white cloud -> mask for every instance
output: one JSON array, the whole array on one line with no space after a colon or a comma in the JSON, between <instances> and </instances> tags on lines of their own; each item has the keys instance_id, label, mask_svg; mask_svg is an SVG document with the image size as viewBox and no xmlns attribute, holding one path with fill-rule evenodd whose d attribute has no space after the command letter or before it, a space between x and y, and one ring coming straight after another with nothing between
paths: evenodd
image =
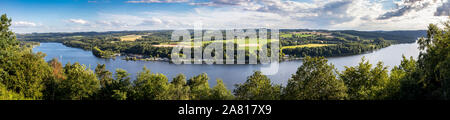
<instances>
[{"instance_id":1,"label":"white cloud","mask_svg":"<svg viewBox=\"0 0 450 120\"><path fill-rule=\"evenodd\" d=\"M164 22L160 19L156 18L150 18L152 19L147 19L143 20L141 24L139 25L158 25L163 23Z\"/></svg>"},{"instance_id":2,"label":"white cloud","mask_svg":"<svg viewBox=\"0 0 450 120\"><path fill-rule=\"evenodd\" d=\"M14 21L16 22L12 22L12 26L15 27L34 27L39 26L39 25L33 22L23 21Z\"/></svg>"},{"instance_id":3,"label":"white cloud","mask_svg":"<svg viewBox=\"0 0 450 120\"><path fill-rule=\"evenodd\" d=\"M235 24L235 26L241 26L245 25L250 26L266 24L273 24L281 28L297 28L330 29L345 29L368 30L383 30L406 29L425 29L427 24L436 22L444 18L437 15L448 15L447 9L449 5L441 3L449 0L403 0L394 2L396 7L391 10L387 10L385 5L386 0L314 0L307 2L288 0L222 0L192 1L184 0L178 2L185 2L191 5L202 6L207 6L213 9L206 9L196 8L195 12L175 14L171 13L166 15L158 15L164 21L170 21L175 25L191 25L196 21L201 21L205 24L211 24L210 26L228 25ZM145 1L151 1L155 2L160 0L142 0Z\"/></svg>"},{"instance_id":4,"label":"white cloud","mask_svg":"<svg viewBox=\"0 0 450 120\"><path fill-rule=\"evenodd\" d=\"M397 7L390 10L386 10L385 0L313 0L309 2L305 2L286 0L212 0L205 2L194 2L186 0L137 0L133 2L128 1L128 3L178 3L180 2L189 3L196 6L190 10L180 11L145 11L128 14L104 13L98 13L95 19L89 21L81 19L70 19L66 21L74 24L66 24L71 27L64 26L57 28L50 27L49 29L61 30L68 29L67 31L108 31L131 30L173 29L192 29L195 23L202 23L204 28L218 29L233 28L252 28L269 27L295 29L299 28L314 29L341 29L364 30L406 30L425 29L429 23L438 23L447 19L445 11L448 3L442 2L438 4L419 5L420 1L431 1L429 0L404 0L397 3ZM408 5L406 1L410 1L409 5L418 4L414 6L426 6L424 7L417 7L406 12L398 12L403 8ZM392 17L382 19L379 17L392 12ZM28 24L28 26L35 26L39 24ZM437 13L437 9L444 12ZM393 13L398 13L397 17ZM443 16L434 16L438 14ZM24 25L25 23L18 23Z\"/></svg>"},{"instance_id":5,"label":"white cloud","mask_svg":"<svg viewBox=\"0 0 450 120\"><path fill-rule=\"evenodd\" d=\"M70 19L67 21L71 23L82 24L83 25L88 24L88 21L81 19Z\"/></svg>"},{"instance_id":6,"label":"white cloud","mask_svg":"<svg viewBox=\"0 0 450 120\"><path fill-rule=\"evenodd\" d=\"M399 17L415 11L420 11L428 7L433 4L435 4L438 2L435 0L403 0L396 2L396 4L397 8L387 12L379 16L377 19L381 20L388 19L395 17Z\"/></svg>"},{"instance_id":7,"label":"white cloud","mask_svg":"<svg viewBox=\"0 0 450 120\"><path fill-rule=\"evenodd\" d=\"M345 29L368 30L421 30L426 29L428 24L433 23L439 23L445 21L449 17L443 16L434 16L434 12L435 12L437 7L441 5L439 4L433 4L428 7L424 8L419 11L412 11L407 14L405 14L401 16L393 17L388 19L378 20L376 14L368 17L372 19L363 19L366 17L361 17L361 19L355 19L354 21L343 23L337 24L329 27L339 29ZM381 12L384 10L378 10Z\"/></svg>"}]
</instances>

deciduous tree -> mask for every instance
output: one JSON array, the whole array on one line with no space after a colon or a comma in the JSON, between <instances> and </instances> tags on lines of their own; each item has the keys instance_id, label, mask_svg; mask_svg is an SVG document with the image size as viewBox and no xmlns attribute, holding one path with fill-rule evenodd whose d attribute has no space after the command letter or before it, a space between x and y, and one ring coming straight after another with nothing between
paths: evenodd
<instances>
[{"instance_id":1,"label":"deciduous tree","mask_svg":"<svg viewBox=\"0 0 450 120\"><path fill-rule=\"evenodd\" d=\"M279 85L272 85L270 80L267 76L263 75L260 71L255 71L254 74L248 77L245 83L236 85L235 84L236 88L234 91L236 98L236 99L243 100L278 100L280 99L281 91L281 86Z\"/></svg>"},{"instance_id":2,"label":"deciduous tree","mask_svg":"<svg viewBox=\"0 0 450 120\"><path fill-rule=\"evenodd\" d=\"M333 65L329 65L324 57L316 57L312 58L310 57L306 57L303 62L303 66L299 67L297 71L288 82L285 90L284 88L284 98L292 100L343 100L347 98L347 92L346 94L347 89L343 81L336 79L336 71Z\"/></svg>"}]
</instances>

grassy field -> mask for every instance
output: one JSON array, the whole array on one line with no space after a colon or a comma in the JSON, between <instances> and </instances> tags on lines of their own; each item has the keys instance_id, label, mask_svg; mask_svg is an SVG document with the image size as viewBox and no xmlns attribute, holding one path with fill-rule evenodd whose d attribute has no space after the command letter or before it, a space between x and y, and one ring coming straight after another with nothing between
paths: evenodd
<instances>
[{"instance_id":1,"label":"grassy field","mask_svg":"<svg viewBox=\"0 0 450 120\"><path fill-rule=\"evenodd\" d=\"M212 43L223 42L225 44L229 42L236 43L238 42L235 40L215 40L213 41L203 41L200 43L192 42L181 42L165 43L161 43L158 45L152 45L155 47L177 47L175 46L184 47L189 47L187 48L196 47L200 47L198 46L201 45L203 45ZM249 43L248 39L244 44L239 44L238 48L239 50L246 49L244 50L254 49L258 49L264 44L260 43ZM268 38L266 44L272 42L273 40ZM197 43L195 44L193 43Z\"/></svg>"},{"instance_id":2,"label":"grassy field","mask_svg":"<svg viewBox=\"0 0 450 120\"><path fill-rule=\"evenodd\" d=\"M121 36L120 39L122 41L136 41L134 40L138 39L142 38L142 35L127 35L125 36Z\"/></svg>"},{"instance_id":3,"label":"grassy field","mask_svg":"<svg viewBox=\"0 0 450 120\"><path fill-rule=\"evenodd\" d=\"M290 46L284 46L280 49L298 48L299 47L320 47L334 45L336 44L304 44L306 45L302 45Z\"/></svg>"},{"instance_id":4,"label":"grassy field","mask_svg":"<svg viewBox=\"0 0 450 120\"><path fill-rule=\"evenodd\" d=\"M279 36L282 38L292 38L292 34L290 33L287 34L283 33Z\"/></svg>"},{"instance_id":5,"label":"grassy field","mask_svg":"<svg viewBox=\"0 0 450 120\"><path fill-rule=\"evenodd\" d=\"M316 35L308 34L294 33L283 33L279 36L282 38L292 38L292 36L301 37L309 37L314 36Z\"/></svg>"},{"instance_id":6,"label":"grassy field","mask_svg":"<svg viewBox=\"0 0 450 120\"><path fill-rule=\"evenodd\" d=\"M295 34L295 36L300 37L310 37L315 35L305 34Z\"/></svg>"}]
</instances>

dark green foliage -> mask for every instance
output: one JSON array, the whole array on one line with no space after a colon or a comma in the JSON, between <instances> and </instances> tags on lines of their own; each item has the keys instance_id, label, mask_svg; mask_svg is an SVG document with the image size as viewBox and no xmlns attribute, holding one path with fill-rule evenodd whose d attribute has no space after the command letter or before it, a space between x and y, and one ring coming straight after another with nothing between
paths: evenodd
<instances>
[{"instance_id":1,"label":"dark green foliage","mask_svg":"<svg viewBox=\"0 0 450 120\"><path fill-rule=\"evenodd\" d=\"M2 59L0 59L0 68L2 68L5 74L3 74L3 79L1 82L10 90L15 92L22 93L27 97L38 99L42 98L42 90L44 89L44 85L42 85L43 80L50 78L50 72L51 68L48 65L43 59L44 55L41 53L36 54L26 51L14 51L13 54L7 55L3 54L1 55Z\"/></svg>"},{"instance_id":2,"label":"dark green foliage","mask_svg":"<svg viewBox=\"0 0 450 120\"><path fill-rule=\"evenodd\" d=\"M372 68L372 64L369 63L369 61L366 61L364 56L358 66L352 67L346 67L346 71L345 69L340 75L340 79L344 81L345 84L348 88L348 94L350 99L353 100L364 100L383 99L385 94L382 93L383 89L385 89L389 81L389 77L387 68L383 66L383 62L379 62L375 68Z\"/></svg>"},{"instance_id":3,"label":"dark green foliage","mask_svg":"<svg viewBox=\"0 0 450 120\"><path fill-rule=\"evenodd\" d=\"M234 91L236 98L236 99L243 100L279 100L281 95L281 86L279 85L272 85L270 80L267 76L263 75L260 71L255 71L254 74L248 77L246 82L242 84L238 84L236 85L236 89Z\"/></svg>"},{"instance_id":4,"label":"dark green foliage","mask_svg":"<svg viewBox=\"0 0 450 120\"><path fill-rule=\"evenodd\" d=\"M190 96L189 91L190 93L190 87L188 86L187 85L186 77L182 74L178 74L171 82L170 87L170 92L171 100L189 100Z\"/></svg>"},{"instance_id":5,"label":"dark green foliage","mask_svg":"<svg viewBox=\"0 0 450 120\"><path fill-rule=\"evenodd\" d=\"M38 99L42 99L43 94L42 92L45 88L43 84L42 85L43 80L48 79L52 76L50 74L51 69L48 65L43 59L45 55L42 53L32 53L30 49L25 46L20 46L14 34L9 28L11 24L11 19L8 19L5 14L1 16L0 31L0 84L3 84L6 89L11 92L15 92L19 94L23 94L27 98Z\"/></svg>"},{"instance_id":6,"label":"dark green foliage","mask_svg":"<svg viewBox=\"0 0 450 120\"><path fill-rule=\"evenodd\" d=\"M99 93L100 94L96 96L101 98L98 99L107 100L124 100L131 94L132 86L130 80L129 75L125 70L119 69L116 70L115 79L112 78L111 72L110 72L105 69L105 65L104 64L102 65L98 65L95 72L98 77L100 81L101 88Z\"/></svg>"},{"instance_id":7,"label":"dark green foliage","mask_svg":"<svg viewBox=\"0 0 450 120\"><path fill-rule=\"evenodd\" d=\"M135 82L134 80L134 92L133 99L140 100L167 100L171 97L167 94L170 93L168 80L166 76L162 74L157 74L151 73L148 69L144 67L142 72L139 73Z\"/></svg>"},{"instance_id":8,"label":"dark green foliage","mask_svg":"<svg viewBox=\"0 0 450 120\"><path fill-rule=\"evenodd\" d=\"M99 48L95 46L95 47L92 48L92 52L94 56L101 58L110 58L114 57L114 52L108 50L104 51L99 49Z\"/></svg>"},{"instance_id":9,"label":"dark green foliage","mask_svg":"<svg viewBox=\"0 0 450 120\"><path fill-rule=\"evenodd\" d=\"M232 100L234 97L231 92L231 91L228 90L224 84L223 81L219 79L218 81L217 79L217 83L212 89L210 99L213 100Z\"/></svg>"},{"instance_id":10,"label":"dark green foliage","mask_svg":"<svg viewBox=\"0 0 450 120\"><path fill-rule=\"evenodd\" d=\"M321 56L328 57L337 56L352 55L359 54L370 51L386 47L390 45L390 43L381 41L378 41L381 43L373 44L352 43L339 44L320 47L307 47L287 48L282 50L283 54L297 57L301 57L312 56L312 57Z\"/></svg>"},{"instance_id":11,"label":"dark green foliage","mask_svg":"<svg viewBox=\"0 0 450 120\"><path fill-rule=\"evenodd\" d=\"M346 94L347 89L342 80L338 80L335 75L336 71L333 65L328 65L327 60L322 57L310 58L312 57L307 57L304 59L303 66L299 67L297 71L288 82L288 83L284 91L284 98L292 100L343 100L347 98L347 92Z\"/></svg>"},{"instance_id":12,"label":"dark green foliage","mask_svg":"<svg viewBox=\"0 0 450 120\"><path fill-rule=\"evenodd\" d=\"M416 91L419 87L417 83L413 82L414 77L413 79L412 75L415 74L416 70L417 63L412 57L408 60L404 55L400 65L399 66L395 66L391 71L390 78L390 84L388 84L387 88L384 93L386 93L389 95L387 99L409 99L411 95L420 93L418 92L420 91Z\"/></svg>"},{"instance_id":13,"label":"dark green foliage","mask_svg":"<svg viewBox=\"0 0 450 120\"><path fill-rule=\"evenodd\" d=\"M208 81L209 79L206 73L204 73L197 76L190 78L187 82L187 84L190 88L190 99L193 100L207 100L209 97L211 93L211 92Z\"/></svg>"},{"instance_id":14,"label":"dark green foliage","mask_svg":"<svg viewBox=\"0 0 450 120\"><path fill-rule=\"evenodd\" d=\"M43 91L44 97L44 99L50 100L54 100L62 94L65 94L58 91L59 90L58 87L61 82L61 81L66 80L66 77L64 73L64 68L63 68L61 63L58 61L59 60L55 58L48 62L48 63L52 69L52 77L43 81L43 83L45 86L45 90Z\"/></svg>"},{"instance_id":15,"label":"dark green foliage","mask_svg":"<svg viewBox=\"0 0 450 120\"><path fill-rule=\"evenodd\" d=\"M26 98L22 95L15 92L10 91L6 89L6 87L2 84L0 82L0 100L24 100L28 99Z\"/></svg>"},{"instance_id":16,"label":"dark green foliage","mask_svg":"<svg viewBox=\"0 0 450 120\"><path fill-rule=\"evenodd\" d=\"M408 31L361 31L348 30L344 31L339 31L342 33L358 36L368 39L375 39L381 37L388 40L395 40L397 44L398 43L410 43L415 42L417 38L422 36L426 34L426 31L422 30Z\"/></svg>"},{"instance_id":17,"label":"dark green foliage","mask_svg":"<svg viewBox=\"0 0 450 120\"><path fill-rule=\"evenodd\" d=\"M17 46L19 43L20 42L16 40L16 36L15 35L9 28L11 25L11 19L10 19L5 15L7 14L2 14L0 20L1 20L0 25L0 48L1 50L12 49L13 47L17 47Z\"/></svg>"},{"instance_id":18,"label":"dark green foliage","mask_svg":"<svg viewBox=\"0 0 450 120\"><path fill-rule=\"evenodd\" d=\"M425 99L444 100L448 100L450 97L450 70L449 72L450 64L450 21L446 21L448 22L443 23L444 28L442 29L436 25L432 24L429 25L427 33L427 37L419 39L419 49L422 50L417 61L415 70L407 74L402 82L401 92L403 99Z\"/></svg>"},{"instance_id":19,"label":"dark green foliage","mask_svg":"<svg viewBox=\"0 0 450 120\"><path fill-rule=\"evenodd\" d=\"M97 78L93 71L85 68L87 67L78 63L73 64L67 63L64 68L64 73L67 78L67 79L60 81L57 90L60 93L57 95L61 95L56 99L71 100L78 100L89 99L93 99L93 95L95 95L98 91L100 87L100 83Z\"/></svg>"}]
</instances>

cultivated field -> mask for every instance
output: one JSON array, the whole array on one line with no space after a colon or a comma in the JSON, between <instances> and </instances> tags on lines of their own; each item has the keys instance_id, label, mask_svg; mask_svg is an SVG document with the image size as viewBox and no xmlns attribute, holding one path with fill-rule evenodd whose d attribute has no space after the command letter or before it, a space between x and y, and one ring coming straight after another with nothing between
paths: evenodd
<instances>
[{"instance_id":1,"label":"cultivated field","mask_svg":"<svg viewBox=\"0 0 450 120\"><path fill-rule=\"evenodd\" d=\"M142 35L128 35L120 37L120 40L123 41L136 41L134 40L142 38Z\"/></svg>"}]
</instances>

